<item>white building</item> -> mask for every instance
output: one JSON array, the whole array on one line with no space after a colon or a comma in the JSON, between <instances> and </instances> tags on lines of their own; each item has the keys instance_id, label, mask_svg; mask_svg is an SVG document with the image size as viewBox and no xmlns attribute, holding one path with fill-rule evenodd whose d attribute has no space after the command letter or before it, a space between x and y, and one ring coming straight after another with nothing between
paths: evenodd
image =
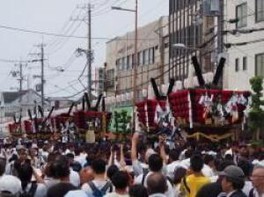
<instances>
[{"instance_id":1,"label":"white building","mask_svg":"<svg viewBox=\"0 0 264 197\"><path fill-rule=\"evenodd\" d=\"M229 48L227 48L228 56L228 61L224 73L225 77L224 84L224 88L229 89L250 90L250 86L249 79L257 75L264 76L264 8L264 0L225 0L225 21L232 19L238 19L238 22L234 24L226 23L225 26L227 31L234 30L234 35L228 32L225 39L225 44L230 43ZM238 43L235 45L233 44Z\"/></svg>"}]
</instances>

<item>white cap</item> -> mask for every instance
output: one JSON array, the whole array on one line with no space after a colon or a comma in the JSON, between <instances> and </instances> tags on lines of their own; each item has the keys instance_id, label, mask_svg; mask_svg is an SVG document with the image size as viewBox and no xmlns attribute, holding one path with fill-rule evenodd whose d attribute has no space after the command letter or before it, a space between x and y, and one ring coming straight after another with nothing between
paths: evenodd
<instances>
[{"instance_id":1,"label":"white cap","mask_svg":"<svg viewBox=\"0 0 264 197\"><path fill-rule=\"evenodd\" d=\"M34 149L38 149L38 148L37 144L32 144L31 148L32 147Z\"/></svg>"},{"instance_id":2,"label":"white cap","mask_svg":"<svg viewBox=\"0 0 264 197\"><path fill-rule=\"evenodd\" d=\"M148 148L145 154L145 158L148 162L149 157L154 154L156 154L156 153L153 149L149 148Z\"/></svg>"},{"instance_id":3,"label":"white cap","mask_svg":"<svg viewBox=\"0 0 264 197\"><path fill-rule=\"evenodd\" d=\"M21 182L17 177L10 175L3 175L0 179L0 192L6 191L12 193L14 195L21 191L22 190L21 186Z\"/></svg>"},{"instance_id":4,"label":"white cap","mask_svg":"<svg viewBox=\"0 0 264 197\"><path fill-rule=\"evenodd\" d=\"M26 149L22 144L21 146L20 144L16 146L16 150L18 151L22 150L26 150Z\"/></svg>"}]
</instances>

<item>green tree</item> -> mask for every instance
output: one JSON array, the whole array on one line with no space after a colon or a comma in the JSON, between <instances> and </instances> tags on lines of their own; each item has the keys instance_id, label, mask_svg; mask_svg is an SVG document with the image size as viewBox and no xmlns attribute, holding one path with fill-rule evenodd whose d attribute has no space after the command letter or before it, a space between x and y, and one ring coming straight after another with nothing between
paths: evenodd
<instances>
[{"instance_id":1,"label":"green tree","mask_svg":"<svg viewBox=\"0 0 264 197\"><path fill-rule=\"evenodd\" d=\"M252 101L251 108L249 112L249 125L255 135L255 139L258 140L260 139L260 136L264 129L264 111L262 108L263 105L264 107L264 100L262 100L263 95L262 90L263 92L263 77L257 76L250 79L251 89L253 90L252 97Z\"/></svg>"}]
</instances>

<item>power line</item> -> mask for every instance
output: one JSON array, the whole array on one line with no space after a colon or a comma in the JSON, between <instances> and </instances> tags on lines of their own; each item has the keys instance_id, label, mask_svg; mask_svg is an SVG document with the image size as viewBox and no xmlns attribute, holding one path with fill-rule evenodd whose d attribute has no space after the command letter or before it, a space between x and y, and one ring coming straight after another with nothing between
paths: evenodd
<instances>
[{"instance_id":1,"label":"power line","mask_svg":"<svg viewBox=\"0 0 264 197\"><path fill-rule=\"evenodd\" d=\"M0 62L9 63L19 63L19 62L24 63L28 63L31 61L26 61L16 60L8 59L4 59L0 58Z\"/></svg>"},{"instance_id":2,"label":"power line","mask_svg":"<svg viewBox=\"0 0 264 197\"><path fill-rule=\"evenodd\" d=\"M16 31L18 31L28 33L38 34L50 36L54 36L68 38L86 39L88 38L85 36L81 36L67 35L55 33L41 31L25 29L23 28L12 27L10 26L0 25L0 28L5 29ZM113 38L107 37L94 37L90 39L97 40L110 40ZM152 39L143 39L139 38L138 40L154 40ZM126 40L128 39L124 39L122 40ZM121 40L123 39L118 39ZM134 39L129 39L132 40Z\"/></svg>"},{"instance_id":3,"label":"power line","mask_svg":"<svg viewBox=\"0 0 264 197\"><path fill-rule=\"evenodd\" d=\"M75 7L70 15L69 19L67 19L67 20L63 25L60 31L58 31L62 34L68 34L64 32L68 32L69 28L69 26L67 29L67 27L70 23L70 27L75 23L71 20L70 20L71 18L74 14L77 9ZM49 41L47 45L50 46L54 45L58 40L57 41L57 37L53 38L53 39Z\"/></svg>"},{"instance_id":4,"label":"power line","mask_svg":"<svg viewBox=\"0 0 264 197\"><path fill-rule=\"evenodd\" d=\"M263 42L264 40L264 38L256 40L255 40L243 42L231 43L225 43L225 45L228 49L229 48L233 46L241 46L245 45L250 44L261 42Z\"/></svg>"}]
</instances>

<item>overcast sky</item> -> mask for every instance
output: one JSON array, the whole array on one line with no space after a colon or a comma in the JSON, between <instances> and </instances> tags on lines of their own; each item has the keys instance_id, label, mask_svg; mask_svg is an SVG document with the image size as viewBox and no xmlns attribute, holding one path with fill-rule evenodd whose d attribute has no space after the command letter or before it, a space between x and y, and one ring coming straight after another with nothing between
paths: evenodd
<instances>
[{"instance_id":1,"label":"overcast sky","mask_svg":"<svg viewBox=\"0 0 264 197\"><path fill-rule=\"evenodd\" d=\"M19 87L17 78L10 75L10 71L18 71L19 67L15 65L17 60L27 61L40 58L38 55L41 49L36 46L42 42L46 44L45 51L45 77L47 81L45 87L46 96L67 96L72 95L84 88L77 79L85 65L85 57L81 56L77 57L75 51L78 48L87 48L87 39L81 38L67 38L30 33L20 31L18 29L69 35L73 35L79 37L83 37L87 35L87 24L77 19L83 19L86 15L86 10L80 9L81 5L87 5L89 0L8 0L0 2L0 87L0 91L8 91ZM92 67L102 66L105 59L105 44L107 40L116 36L120 36L129 31L134 30L134 14L130 12L111 11L111 5L120 6L127 8L134 9L134 4L135 0L90 0L93 6L92 31L92 44L95 54L95 60ZM168 8L169 0L139 0L139 27L157 19L161 16L168 15ZM40 61L33 63L29 63L24 69L24 90L28 86L32 88L38 83L39 79L31 76L40 74ZM84 85L86 82L86 71L83 77L80 78ZM64 68L65 72L59 72L56 68ZM19 28L11 31L9 27Z\"/></svg>"}]
</instances>

